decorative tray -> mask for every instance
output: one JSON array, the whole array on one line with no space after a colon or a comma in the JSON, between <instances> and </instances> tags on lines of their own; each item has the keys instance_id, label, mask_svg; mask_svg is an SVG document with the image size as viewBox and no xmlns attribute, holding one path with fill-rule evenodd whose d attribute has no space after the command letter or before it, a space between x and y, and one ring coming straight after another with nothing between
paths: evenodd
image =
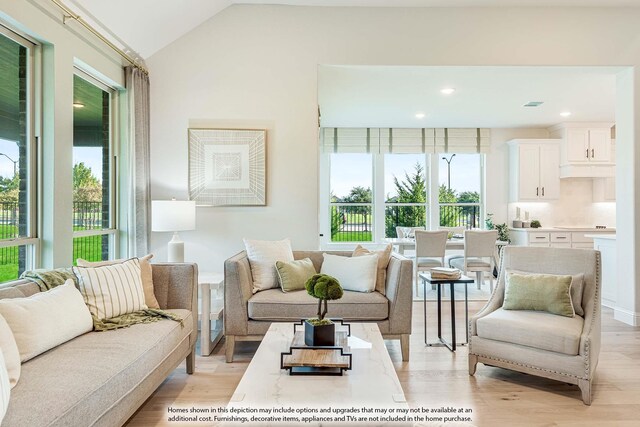
<instances>
[{"instance_id":1,"label":"decorative tray","mask_svg":"<svg viewBox=\"0 0 640 427\"><path fill-rule=\"evenodd\" d=\"M303 326L304 320L294 324L294 335L288 352L281 352L280 364L280 368L288 370L290 375L325 375L342 376L344 371L352 369L352 356L348 341L350 334L350 325L344 322L340 319L331 319L335 322L338 322L347 327L346 330L336 330L336 346L306 346L304 336L304 329L298 330L298 326Z\"/></svg>"}]
</instances>

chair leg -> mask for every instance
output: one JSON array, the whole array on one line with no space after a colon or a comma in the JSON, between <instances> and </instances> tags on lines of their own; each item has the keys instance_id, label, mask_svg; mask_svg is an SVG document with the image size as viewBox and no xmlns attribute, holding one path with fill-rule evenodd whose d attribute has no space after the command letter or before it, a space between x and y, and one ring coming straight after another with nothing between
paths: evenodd
<instances>
[{"instance_id":1,"label":"chair leg","mask_svg":"<svg viewBox=\"0 0 640 427\"><path fill-rule=\"evenodd\" d=\"M410 335L408 334L401 334L400 336L400 340L402 356L402 360L405 361L409 361L410 347L410 341L409 339Z\"/></svg>"},{"instance_id":2,"label":"chair leg","mask_svg":"<svg viewBox=\"0 0 640 427\"><path fill-rule=\"evenodd\" d=\"M578 385L581 391L582 397L582 399L585 405L591 405L591 381L589 380L584 380L580 379L579 381L578 379Z\"/></svg>"},{"instance_id":3,"label":"chair leg","mask_svg":"<svg viewBox=\"0 0 640 427\"><path fill-rule=\"evenodd\" d=\"M478 359L477 355L472 354L468 354L468 363L469 375L472 376L475 374L478 361Z\"/></svg>"},{"instance_id":4,"label":"chair leg","mask_svg":"<svg viewBox=\"0 0 640 427\"><path fill-rule=\"evenodd\" d=\"M233 362L234 351L235 345L235 336L233 335L225 335L225 341L226 359L226 363L230 363Z\"/></svg>"},{"instance_id":5,"label":"chair leg","mask_svg":"<svg viewBox=\"0 0 640 427\"><path fill-rule=\"evenodd\" d=\"M481 288L482 282L482 278L483 272L481 271L477 271L476 274L477 289L480 290Z\"/></svg>"}]
</instances>

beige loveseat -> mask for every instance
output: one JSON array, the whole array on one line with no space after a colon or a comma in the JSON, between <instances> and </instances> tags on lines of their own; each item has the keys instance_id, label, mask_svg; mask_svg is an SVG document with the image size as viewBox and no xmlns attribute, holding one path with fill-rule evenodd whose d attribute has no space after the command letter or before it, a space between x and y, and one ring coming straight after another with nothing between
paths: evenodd
<instances>
[{"instance_id":1,"label":"beige loveseat","mask_svg":"<svg viewBox=\"0 0 640 427\"><path fill-rule=\"evenodd\" d=\"M252 294L253 282L249 261L244 251L225 261L224 299L225 303L224 328L226 344L226 361L232 362L236 341L260 341L272 322L289 322L316 316L317 300L310 296L303 290L284 293L280 288L266 290ZM412 304L412 262L394 252L391 257L387 270L385 296L378 292L365 293L345 291L342 299L329 302L329 317L360 322L377 322L384 339L400 339L403 361L409 361L409 336L411 332ZM323 251L293 251L294 259L310 258L319 273L323 260ZM344 256L351 256L351 252L326 251L329 253Z\"/></svg>"},{"instance_id":2,"label":"beige loveseat","mask_svg":"<svg viewBox=\"0 0 640 427\"><path fill-rule=\"evenodd\" d=\"M86 333L54 348L22 364L20 379L12 390L7 413L1 427L46 426L122 426L177 366L186 358L187 373L193 373L197 332L197 320L193 313L197 313L197 266L193 264L152 264L155 295L161 308L183 317L183 324L170 320L161 320L154 323L140 324L112 331ZM17 281L0 285L0 298L12 298L30 296L40 291L34 282Z\"/></svg>"}]
</instances>

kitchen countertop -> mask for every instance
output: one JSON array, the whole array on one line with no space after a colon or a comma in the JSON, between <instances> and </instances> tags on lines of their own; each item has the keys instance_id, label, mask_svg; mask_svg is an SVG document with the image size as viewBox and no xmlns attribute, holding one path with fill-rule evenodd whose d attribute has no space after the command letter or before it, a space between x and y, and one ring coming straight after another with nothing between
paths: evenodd
<instances>
[{"instance_id":1,"label":"kitchen countertop","mask_svg":"<svg viewBox=\"0 0 640 427\"><path fill-rule=\"evenodd\" d=\"M603 234L605 235L599 234L586 234L585 237L596 239L616 240L616 234Z\"/></svg>"},{"instance_id":2,"label":"kitchen countertop","mask_svg":"<svg viewBox=\"0 0 640 427\"><path fill-rule=\"evenodd\" d=\"M613 228L603 228L603 229L592 227L563 227L559 226L557 227L551 227L529 228L509 228L510 231L538 232L583 232L606 233L615 233L617 229Z\"/></svg>"}]
</instances>

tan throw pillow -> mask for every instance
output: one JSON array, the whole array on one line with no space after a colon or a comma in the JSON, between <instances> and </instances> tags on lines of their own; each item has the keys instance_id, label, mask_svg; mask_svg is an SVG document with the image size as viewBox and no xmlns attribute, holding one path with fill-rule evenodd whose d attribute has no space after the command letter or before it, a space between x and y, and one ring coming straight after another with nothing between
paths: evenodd
<instances>
[{"instance_id":1,"label":"tan throw pillow","mask_svg":"<svg viewBox=\"0 0 640 427\"><path fill-rule=\"evenodd\" d=\"M286 292L305 289L305 284L307 280L317 273L313 264L310 258L304 258L304 259L285 262L283 261L276 261L275 265L278 275L279 282L283 292Z\"/></svg>"},{"instance_id":2,"label":"tan throw pillow","mask_svg":"<svg viewBox=\"0 0 640 427\"><path fill-rule=\"evenodd\" d=\"M25 362L42 353L93 329L93 321L81 294L76 288L72 279L68 279L65 283L45 292L41 292L25 298L10 298L0 300L0 313L4 318L12 331L20 354L20 361Z\"/></svg>"},{"instance_id":3,"label":"tan throw pillow","mask_svg":"<svg viewBox=\"0 0 640 427\"><path fill-rule=\"evenodd\" d=\"M250 264L253 282L253 293L268 289L275 288L279 286L277 274L275 265L276 261L293 261L294 259L289 238L278 241L267 241L243 239Z\"/></svg>"},{"instance_id":4,"label":"tan throw pillow","mask_svg":"<svg viewBox=\"0 0 640 427\"><path fill-rule=\"evenodd\" d=\"M72 267L78 279L78 285L91 314L99 320L108 319L148 308L145 303L145 299L141 279L140 262L136 257L122 263L99 267Z\"/></svg>"},{"instance_id":5,"label":"tan throw pillow","mask_svg":"<svg viewBox=\"0 0 640 427\"><path fill-rule=\"evenodd\" d=\"M571 300L570 291L572 276L566 275L531 274L525 275L514 273L508 273L506 277L503 309L508 310L523 310L544 311L553 314L574 318L575 314Z\"/></svg>"},{"instance_id":6,"label":"tan throw pillow","mask_svg":"<svg viewBox=\"0 0 640 427\"><path fill-rule=\"evenodd\" d=\"M21 368L20 356L16 342L12 331L5 319L0 314L0 352L4 358L5 365L8 372L9 383L11 388L15 386L20 376Z\"/></svg>"},{"instance_id":7,"label":"tan throw pillow","mask_svg":"<svg viewBox=\"0 0 640 427\"><path fill-rule=\"evenodd\" d=\"M160 308L159 304L155 296L152 271L152 267L150 261L154 254L149 254L139 258L142 284L145 298L145 302L148 308ZM79 258L77 260L77 265L81 267L98 267L123 263L129 259L120 259L104 261L92 262Z\"/></svg>"},{"instance_id":8,"label":"tan throw pillow","mask_svg":"<svg viewBox=\"0 0 640 427\"><path fill-rule=\"evenodd\" d=\"M582 301L584 282L584 276L583 272L578 274L572 275L571 288L571 297L572 303L575 313L580 316L584 316L584 311L582 307ZM518 274L527 275L536 274L536 273L517 270L513 270L507 269L506 272L508 274L514 273Z\"/></svg>"},{"instance_id":9,"label":"tan throw pillow","mask_svg":"<svg viewBox=\"0 0 640 427\"><path fill-rule=\"evenodd\" d=\"M388 244L383 250L372 251L359 245L355 249L352 254L353 257L356 257L365 255L376 254L378 258L377 268L376 285L375 290L383 295L386 293L386 274L388 265L390 261L392 249L392 245Z\"/></svg>"}]
</instances>

